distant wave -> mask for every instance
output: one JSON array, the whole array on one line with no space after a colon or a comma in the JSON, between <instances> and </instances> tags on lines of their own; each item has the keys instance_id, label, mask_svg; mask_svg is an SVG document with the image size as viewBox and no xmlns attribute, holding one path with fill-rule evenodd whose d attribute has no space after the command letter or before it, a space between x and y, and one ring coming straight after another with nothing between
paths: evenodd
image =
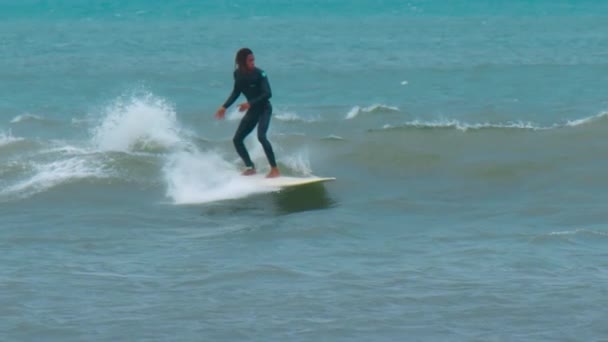
<instances>
[{"instance_id":1,"label":"distant wave","mask_svg":"<svg viewBox=\"0 0 608 342\"><path fill-rule=\"evenodd\" d=\"M273 114L275 118L281 121L288 122L313 122L318 121L318 119L306 118L304 118L300 116L295 112L284 112L278 111Z\"/></svg>"},{"instance_id":2,"label":"distant wave","mask_svg":"<svg viewBox=\"0 0 608 342\"><path fill-rule=\"evenodd\" d=\"M567 122L566 125L567 126L573 127L585 125L608 119L608 112L602 112L597 115L577 120L572 120Z\"/></svg>"},{"instance_id":3,"label":"distant wave","mask_svg":"<svg viewBox=\"0 0 608 342\"><path fill-rule=\"evenodd\" d=\"M46 119L40 116L26 113L27 114L22 114L15 117L10 121L10 123L15 124L24 122L39 121L46 121Z\"/></svg>"},{"instance_id":4,"label":"distant wave","mask_svg":"<svg viewBox=\"0 0 608 342\"><path fill-rule=\"evenodd\" d=\"M295 112L291 111L282 111L274 110L272 116L280 121L287 122L312 122L319 121L319 119L307 118L302 117ZM238 111L238 108L231 109L226 115L226 119L230 121L236 121L241 120L245 113Z\"/></svg>"},{"instance_id":5,"label":"distant wave","mask_svg":"<svg viewBox=\"0 0 608 342\"><path fill-rule=\"evenodd\" d=\"M567 127L573 127L582 126L603 121L608 119L608 112L603 112L597 115L577 120L571 120L561 124L556 124L545 126L535 123L527 121L516 121L501 123L469 123L454 119L445 119L430 121L418 120L414 120L395 125L387 124L378 129L370 129L370 131L381 131L407 129L453 129L463 131L471 131L491 129L504 129L527 130L538 131L555 129Z\"/></svg>"},{"instance_id":6,"label":"distant wave","mask_svg":"<svg viewBox=\"0 0 608 342\"><path fill-rule=\"evenodd\" d=\"M382 104L376 104L366 107L355 106L346 114L346 119L350 120L356 117L360 114L363 113L386 112L394 112L399 111L399 107L390 106Z\"/></svg>"},{"instance_id":7,"label":"distant wave","mask_svg":"<svg viewBox=\"0 0 608 342\"><path fill-rule=\"evenodd\" d=\"M77 157L66 159L58 160L47 163L31 163L32 175L4 189L1 194L7 196L25 197L45 191L58 185L80 179L89 178L104 178L108 177L101 164L98 161Z\"/></svg>"},{"instance_id":8,"label":"distant wave","mask_svg":"<svg viewBox=\"0 0 608 342\"><path fill-rule=\"evenodd\" d=\"M344 138L336 135L331 135L327 136L321 139L323 140L340 141L346 140Z\"/></svg>"},{"instance_id":9,"label":"distant wave","mask_svg":"<svg viewBox=\"0 0 608 342\"><path fill-rule=\"evenodd\" d=\"M563 231L556 231L543 234L533 237L531 241L538 242L542 242L556 240L562 240L571 241L572 238L577 238L577 237L597 239L604 238L608 238L608 232L594 230L582 228L576 228L578 229Z\"/></svg>"},{"instance_id":10,"label":"distant wave","mask_svg":"<svg viewBox=\"0 0 608 342\"><path fill-rule=\"evenodd\" d=\"M530 122L511 122L502 124L500 123L495 124L491 123L468 123L453 119L449 120L445 120L430 121L414 120L398 125L392 125L388 124L379 129L371 129L370 131L394 130L415 128L420 129L454 129L462 131L486 129L512 129L535 130L547 129Z\"/></svg>"},{"instance_id":11,"label":"distant wave","mask_svg":"<svg viewBox=\"0 0 608 342\"><path fill-rule=\"evenodd\" d=\"M553 236L559 236L578 235L588 235L597 236L608 237L608 232L597 231L586 229L579 228L574 230L568 231L561 231L548 233L548 235Z\"/></svg>"}]
</instances>

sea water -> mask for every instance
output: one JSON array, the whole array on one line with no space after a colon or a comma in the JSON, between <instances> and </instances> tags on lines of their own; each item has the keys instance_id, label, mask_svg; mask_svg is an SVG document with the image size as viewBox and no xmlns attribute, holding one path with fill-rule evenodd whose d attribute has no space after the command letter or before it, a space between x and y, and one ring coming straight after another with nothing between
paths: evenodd
<instances>
[{"instance_id":1,"label":"sea water","mask_svg":"<svg viewBox=\"0 0 608 342\"><path fill-rule=\"evenodd\" d=\"M5 1L0 3L0 331L2 341L178 340L182 341L435 340L497 341L546 340L598 341L608 339L605 323L608 303L608 179L608 95L608 3L599 0L573 1L304 0L206 1ZM231 140L242 114L232 106L223 122L212 117L231 91L235 52L245 46L254 50L257 65L269 75L274 110L269 133L283 175L337 177L334 182L276 192L263 191L238 175L242 167ZM268 171L267 161L254 133L245 141L260 172Z\"/></svg>"}]
</instances>

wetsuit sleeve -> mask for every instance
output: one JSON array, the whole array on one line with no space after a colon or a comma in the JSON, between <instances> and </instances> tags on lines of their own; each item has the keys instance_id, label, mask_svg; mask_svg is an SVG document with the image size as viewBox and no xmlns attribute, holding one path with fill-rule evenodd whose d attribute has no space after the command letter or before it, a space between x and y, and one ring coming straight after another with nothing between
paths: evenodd
<instances>
[{"instance_id":1,"label":"wetsuit sleeve","mask_svg":"<svg viewBox=\"0 0 608 342\"><path fill-rule=\"evenodd\" d=\"M251 106L253 106L264 101L266 101L270 99L272 95L267 75L264 71L260 71L260 94L256 97L250 100L249 102Z\"/></svg>"},{"instance_id":2,"label":"wetsuit sleeve","mask_svg":"<svg viewBox=\"0 0 608 342\"><path fill-rule=\"evenodd\" d=\"M227 108L231 106L241 94L241 90L238 85L238 83L236 77L236 71L233 76L234 76L234 84L232 92L228 98L223 105L224 108Z\"/></svg>"}]
</instances>

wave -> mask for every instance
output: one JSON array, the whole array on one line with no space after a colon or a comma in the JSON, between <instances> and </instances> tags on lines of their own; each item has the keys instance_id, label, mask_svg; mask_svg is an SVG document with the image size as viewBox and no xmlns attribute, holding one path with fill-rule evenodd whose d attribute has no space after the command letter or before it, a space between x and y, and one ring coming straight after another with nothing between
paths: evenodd
<instances>
[{"instance_id":1,"label":"wave","mask_svg":"<svg viewBox=\"0 0 608 342\"><path fill-rule=\"evenodd\" d=\"M347 120L353 119L362 113L366 113L387 112L399 112L399 107L390 106L382 104L375 104L367 107L354 106L347 114L346 117Z\"/></svg>"},{"instance_id":2,"label":"wave","mask_svg":"<svg viewBox=\"0 0 608 342\"><path fill-rule=\"evenodd\" d=\"M576 120L573 120L566 122L565 126L572 127L583 126L594 123L608 120L608 112L602 112L597 115Z\"/></svg>"},{"instance_id":3,"label":"wave","mask_svg":"<svg viewBox=\"0 0 608 342\"><path fill-rule=\"evenodd\" d=\"M88 118L97 118L89 121L89 140L79 142L56 140L43 141L27 140L36 143L25 151L3 150L11 152L10 158L0 172L2 188L0 195L2 201L20 200L68 184L85 180L111 179L138 184L142 182L164 187L166 196L175 204L201 203L246 197L254 193L265 192L270 190L244 180L239 169L241 162L230 144L223 141L212 143L181 127L174 109L168 102L149 93L121 97L113 101L97 115L88 114ZM285 174L311 174L307 153L283 153L280 162ZM263 149L254 138L246 141L252 159L263 169L267 164ZM0 145L23 139L14 137L9 133L0 134ZM223 156L222 149L229 150L228 157Z\"/></svg>"},{"instance_id":4,"label":"wave","mask_svg":"<svg viewBox=\"0 0 608 342\"><path fill-rule=\"evenodd\" d=\"M167 186L166 195L175 204L198 204L246 197L254 194L274 191L240 175L239 166L241 162L237 158L225 158L220 151L214 150L202 151L193 149L177 151L168 155L164 158L162 170L163 182ZM283 156L280 161L280 166L285 174L304 176L312 174L308 155L305 150ZM251 156L256 165L267 165L265 154L258 143L248 147Z\"/></svg>"},{"instance_id":5,"label":"wave","mask_svg":"<svg viewBox=\"0 0 608 342\"><path fill-rule=\"evenodd\" d=\"M0 182L2 186L0 193L1 200L20 200L68 184L84 180L88 181L113 179L119 182L137 184L159 184L158 171L162 165L158 154L143 152L130 152L100 151L87 145L83 146L74 146L62 141L48 141L36 144L26 151L18 154L13 154L0 168Z\"/></svg>"},{"instance_id":6,"label":"wave","mask_svg":"<svg viewBox=\"0 0 608 342\"><path fill-rule=\"evenodd\" d=\"M323 138L321 138L321 140L330 141L342 141L346 140L342 137L337 135L332 135L334 134L330 135L329 135Z\"/></svg>"},{"instance_id":7,"label":"wave","mask_svg":"<svg viewBox=\"0 0 608 342\"><path fill-rule=\"evenodd\" d=\"M319 118L305 118L300 116L295 112L288 112L278 111L274 114L273 114L275 118L281 121L288 122L304 122L309 123L319 121Z\"/></svg>"},{"instance_id":8,"label":"wave","mask_svg":"<svg viewBox=\"0 0 608 342\"><path fill-rule=\"evenodd\" d=\"M395 125L387 124L380 128L368 130L372 132L379 131L411 129L453 129L465 132L470 131L501 129L533 131L541 131L573 127L586 126L590 124L601 122L608 121L608 112L602 112L600 114L576 120L570 120L564 123L557 123L550 125L543 125L528 121L513 121L502 123L492 123L488 122L482 123L469 123L454 119L443 119L431 121L417 120L408 121L402 124Z\"/></svg>"},{"instance_id":9,"label":"wave","mask_svg":"<svg viewBox=\"0 0 608 342\"><path fill-rule=\"evenodd\" d=\"M31 175L5 188L0 194L4 196L15 196L21 198L45 191L58 185L68 183L77 180L88 178L108 178L108 173L100 162L94 159L74 157L45 163L34 162L30 163Z\"/></svg>"},{"instance_id":10,"label":"wave","mask_svg":"<svg viewBox=\"0 0 608 342\"><path fill-rule=\"evenodd\" d=\"M10 158L0 170L2 189L0 195L3 201L23 199L75 181L115 178L126 182L152 182L166 186L166 195L176 203L205 202L222 199L237 198L261 191L257 186L242 183L235 154L232 160L223 159L217 152L199 150L196 135L181 128L175 110L164 100L148 93L121 97L111 102L101 113L98 120L91 121L90 140L79 143L60 141L48 141L37 144L31 150L12 153ZM251 156L256 162L266 157L258 143L250 148ZM9 133L0 134L0 145L7 145L22 139L14 137Z\"/></svg>"},{"instance_id":11,"label":"wave","mask_svg":"<svg viewBox=\"0 0 608 342\"><path fill-rule=\"evenodd\" d=\"M603 237L608 237L608 232L598 231L580 228L572 231L561 231L548 233L549 236L563 236L582 235L587 235Z\"/></svg>"},{"instance_id":12,"label":"wave","mask_svg":"<svg viewBox=\"0 0 608 342\"><path fill-rule=\"evenodd\" d=\"M349 139L349 149L341 149L339 144L327 144L323 147L334 150L332 159L342 163L353 163L359 167L372 167L379 172L391 173L391 169L425 173L430 171L449 170L451 175L475 179L508 183L526 179L532 181L546 175L568 172L575 164L588 165L590 171L603 163L604 148L600 142L608 127L608 115L603 112L596 115L576 121L567 121L546 125L531 122L473 123L447 119L433 121L413 120L397 126L387 125L378 129L369 129L367 136L360 139ZM597 180L589 176L586 181L590 183Z\"/></svg>"},{"instance_id":13,"label":"wave","mask_svg":"<svg viewBox=\"0 0 608 342\"><path fill-rule=\"evenodd\" d=\"M164 100L149 93L128 98L119 98L107 108L99 125L92 130L92 142L101 151L128 151L147 150L152 151L168 149L183 142L181 135L182 130L177 121L175 110Z\"/></svg>"},{"instance_id":14,"label":"wave","mask_svg":"<svg viewBox=\"0 0 608 342\"><path fill-rule=\"evenodd\" d=\"M116 178L128 181L131 173L137 173L136 179L147 179L159 170L161 163L145 161L151 154L153 159L158 159L154 152L165 152L184 144L183 132L177 121L175 111L165 101L150 94L139 94L134 96L118 98L105 108L99 120L89 122L92 126L90 140L79 143L54 140L37 142L25 150L21 149L15 153L14 149L3 151L10 154L10 167L4 168L2 174L3 189L0 193L5 200L26 198L62 185L81 180ZM0 137L0 146L23 140L9 134L3 133ZM21 122L32 117L23 116L13 121ZM116 153L126 153L126 157L117 156ZM37 140L24 140L31 143Z\"/></svg>"},{"instance_id":15,"label":"wave","mask_svg":"<svg viewBox=\"0 0 608 342\"><path fill-rule=\"evenodd\" d=\"M291 154L293 155L288 155L282 158L281 162L285 165L293 172L298 174L302 176L308 176L312 175L312 171L310 163L310 159L308 155L308 151L300 151L302 152Z\"/></svg>"},{"instance_id":16,"label":"wave","mask_svg":"<svg viewBox=\"0 0 608 342\"><path fill-rule=\"evenodd\" d=\"M489 123L468 123L453 119L443 119L445 120L430 121L414 120L398 125L385 124L381 129L370 129L370 131L401 130L399 129L454 129L462 131L488 129L510 129L533 130L543 130L548 128L537 125L531 122L518 122L496 123L497 124Z\"/></svg>"},{"instance_id":17,"label":"wave","mask_svg":"<svg viewBox=\"0 0 608 342\"><path fill-rule=\"evenodd\" d=\"M584 228L579 228L572 230L560 231L556 231L534 236L531 238L531 242L536 243L549 243L557 241L565 242L570 243L574 243L580 239L591 239L595 240L607 238L608 236L608 232L601 231Z\"/></svg>"},{"instance_id":18,"label":"wave","mask_svg":"<svg viewBox=\"0 0 608 342\"><path fill-rule=\"evenodd\" d=\"M83 142L24 140L36 142L24 152L20 144L0 150L9 156L6 172L0 170L3 197L20 198L82 180L117 179L129 183L154 182L154 186L164 187L164 194L173 204L205 203L246 197L256 193L269 191L244 180L239 173L240 162L229 140L207 141L182 128L174 108L168 101L149 93L117 98L99 113L96 120L89 121L90 135ZM534 132L562 128L586 127L608 122L608 111L596 115L559 124L543 125L527 121L471 123L454 119L414 120L397 125L388 125L372 131L419 130L420 134L392 134L358 135L355 140L341 129L338 135L329 134L335 131L331 122L326 127L319 124L321 137L311 134L304 128L302 134L276 133L279 161L286 174L308 175L312 173L311 159L303 146L318 148L312 160L331 160L331 163L378 168L379 173L389 169L417 173L438 170L453 170L453 174L464 174L481 179L518 180L522 177L559 169L561 153L575 156L579 147L589 145L577 144L570 152L568 144L562 144L565 135L589 138L586 129L570 130L577 134L534 134L529 142L540 147L527 158L520 143L512 149L493 150L490 146L511 146L523 134L494 134L493 130ZM483 152L500 158L503 152L508 159L516 154L522 158L501 163L494 160L482 160L461 164L457 155L464 153L477 156L478 148ZM268 165L262 148L253 137L246 142L252 159L263 168ZM447 131L484 131L492 134L446 134L450 139L424 139L429 130L441 133ZM383 105L376 105L358 109L357 113L368 112L396 112L399 108ZM0 146L10 145L25 138L11 136L10 132L0 134ZM278 112L284 121L307 121L294 112ZM549 153L545 156L542 146L550 146ZM358 124L354 122L341 122L346 126ZM453 142L464 142L468 144L460 146Z\"/></svg>"},{"instance_id":19,"label":"wave","mask_svg":"<svg viewBox=\"0 0 608 342\"><path fill-rule=\"evenodd\" d=\"M197 204L245 197L255 193L269 191L248 181L241 175L233 164L223 159L217 152L181 151L168 156L163 169L164 178L167 185L167 196L172 199L175 204Z\"/></svg>"},{"instance_id":20,"label":"wave","mask_svg":"<svg viewBox=\"0 0 608 342\"><path fill-rule=\"evenodd\" d=\"M15 117L9 123L14 124L26 122L31 122L40 121L38 122L48 121L48 120L40 116L32 114L26 113L27 114L22 114Z\"/></svg>"},{"instance_id":21,"label":"wave","mask_svg":"<svg viewBox=\"0 0 608 342\"><path fill-rule=\"evenodd\" d=\"M315 122L321 120L318 118L306 118L301 116L297 113L292 111L287 111L273 110L273 118L285 122L304 122L308 123ZM240 112L238 108L233 108L227 112L226 116L226 120L231 121L237 121L242 119L246 112Z\"/></svg>"},{"instance_id":22,"label":"wave","mask_svg":"<svg viewBox=\"0 0 608 342\"><path fill-rule=\"evenodd\" d=\"M54 154L75 155L84 155L92 153L91 150L83 147L73 146L65 143L61 141L57 141L53 143L54 147L50 147L40 151L39 154Z\"/></svg>"}]
</instances>

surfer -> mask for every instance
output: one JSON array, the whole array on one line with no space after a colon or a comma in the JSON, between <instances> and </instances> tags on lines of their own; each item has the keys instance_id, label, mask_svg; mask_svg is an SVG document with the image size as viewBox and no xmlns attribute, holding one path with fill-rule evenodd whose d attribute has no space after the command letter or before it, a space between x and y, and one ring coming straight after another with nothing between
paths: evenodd
<instances>
[{"instance_id":1,"label":"surfer","mask_svg":"<svg viewBox=\"0 0 608 342\"><path fill-rule=\"evenodd\" d=\"M244 139L250 134L257 124L257 136L259 141L262 145L271 168L266 177L271 178L281 176L277 166L272 146L266 136L270 121L272 112L272 107L269 100L272 96L270 87L266 73L255 66L255 60L253 52L248 48L242 48L237 53L235 59L236 69L234 72L234 86L232 92L224 103L217 111L215 115L216 119L223 119L227 108L231 106L242 93L246 96L247 102L242 103L238 106L240 111L246 111L234 135L233 142L237 152L245 164L246 168L242 173L244 175L254 175L256 172L255 166L250 157L244 143Z\"/></svg>"}]
</instances>

